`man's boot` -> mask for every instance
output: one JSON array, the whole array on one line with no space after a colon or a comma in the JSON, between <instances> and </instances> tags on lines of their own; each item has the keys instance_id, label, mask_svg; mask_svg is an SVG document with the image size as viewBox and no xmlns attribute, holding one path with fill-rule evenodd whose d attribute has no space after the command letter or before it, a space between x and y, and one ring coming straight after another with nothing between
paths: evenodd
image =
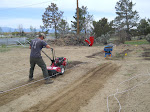
<instances>
[{"instance_id":1,"label":"man's boot","mask_svg":"<svg viewBox=\"0 0 150 112\"><path fill-rule=\"evenodd\" d=\"M48 78L45 80L45 84L50 84L54 82L54 81L49 78Z\"/></svg>"},{"instance_id":2,"label":"man's boot","mask_svg":"<svg viewBox=\"0 0 150 112\"><path fill-rule=\"evenodd\" d=\"M28 82L30 82L35 79L33 78L29 78Z\"/></svg>"}]
</instances>

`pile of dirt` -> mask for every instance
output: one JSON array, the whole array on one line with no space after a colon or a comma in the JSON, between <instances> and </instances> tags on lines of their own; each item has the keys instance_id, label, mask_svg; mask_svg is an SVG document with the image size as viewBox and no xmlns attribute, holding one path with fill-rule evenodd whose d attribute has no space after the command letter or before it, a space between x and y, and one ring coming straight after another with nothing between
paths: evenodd
<instances>
[{"instance_id":1,"label":"pile of dirt","mask_svg":"<svg viewBox=\"0 0 150 112\"><path fill-rule=\"evenodd\" d=\"M72 61L68 63L66 67L68 69L74 68L73 67L78 65L84 62L78 61Z\"/></svg>"},{"instance_id":2,"label":"pile of dirt","mask_svg":"<svg viewBox=\"0 0 150 112\"><path fill-rule=\"evenodd\" d=\"M150 60L150 49L148 49L144 48L144 54L143 52L142 57L144 57L145 60Z\"/></svg>"},{"instance_id":3,"label":"pile of dirt","mask_svg":"<svg viewBox=\"0 0 150 112\"><path fill-rule=\"evenodd\" d=\"M86 39L83 37L79 37L71 36L67 36L67 37L55 39L56 40L47 40L47 43L51 45L62 46L84 46L88 44L84 41Z\"/></svg>"}]
</instances>

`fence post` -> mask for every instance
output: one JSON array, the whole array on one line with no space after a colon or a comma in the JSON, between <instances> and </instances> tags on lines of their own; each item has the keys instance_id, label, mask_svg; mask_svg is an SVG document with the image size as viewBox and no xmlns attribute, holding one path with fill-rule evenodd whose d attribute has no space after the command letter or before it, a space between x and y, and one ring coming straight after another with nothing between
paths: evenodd
<instances>
[{"instance_id":1,"label":"fence post","mask_svg":"<svg viewBox=\"0 0 150 112\"><path fill-rule=\"evenodd\" d=\"M24 36L24 45L26 41L25 37Z\"/></svg>"},{"instance_id":2,"label":"fence post","mask_svg":"<svg viewBox=\"0 0 150 112\"><path fill-rule=\"evenodd\" d=\"M7 47L8 45L8 36L7 38Z\"/></svg>"}]
</instances>

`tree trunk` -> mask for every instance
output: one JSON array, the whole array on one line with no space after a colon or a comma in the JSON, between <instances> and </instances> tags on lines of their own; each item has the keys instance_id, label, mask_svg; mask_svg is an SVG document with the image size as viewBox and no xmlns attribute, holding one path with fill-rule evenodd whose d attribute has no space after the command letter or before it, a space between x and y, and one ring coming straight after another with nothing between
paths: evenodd
<instances>
[{"instance_id":1,"label":"tree trunk","mask_svg":"<svg viewBox=\"0 0 150 112\"><path fill-rule=\"evenodd\" d=\"M127 35L126 39L127 41L131 41L131 38L130 33L128 28L126 31Z\"/></svg>"},{"instance_id":2,"label":"tree trunk","mask_svg":"<svg viewBox=\"0 0 150 112\"><path fill-rule=\"evenodd\" d=\"M127 35L126 39L127 41L131 41L130 31L128 30L130 30L129 26L128 15L126 19L128 19L126 21L127 27L126 31Z\"/></svg>"},{"instance_id":3,"label":"tree trunk","mask_svg":"<svg viewBox=\"0 0 150 112\"><path fill-rule=\"evenodd\" d=\"M55 25L55 36L57 39L57 33L56 22Z\"/></svg>"},{"instance_id":4,"label":"tree trunk","mask_svg":"<svg viewBox=\"0 0 150 112\"><path fill-rule=\"evenodd\" d=\"M87 38L87 33L85 28L85 38Z\"/></svg>"},{"instance_id":5,"label":"tree trunk","mask_svg":"<svg viewBox=\"0 0 150 112\"><path fill-rule=\"evenodd\" d=\"M130 28L129 27L129 23L128 14L126 10L126 23L127 27L126 31L127 35L126 39L127 41L131 41L131 39L129 30Z\"/></svg>"}]
</instances>

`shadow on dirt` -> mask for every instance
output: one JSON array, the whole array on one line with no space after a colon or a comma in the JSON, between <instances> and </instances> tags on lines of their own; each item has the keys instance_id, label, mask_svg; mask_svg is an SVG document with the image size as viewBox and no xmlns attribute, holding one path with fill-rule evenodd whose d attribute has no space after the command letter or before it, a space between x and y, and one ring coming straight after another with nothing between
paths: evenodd
<instances>
[{"instance_id":1,"label":"shadow on dirt","mask_svg":"<svg viewBox=\"0 0 150 112\"><path fill-rule=\"evenodd\" d=\"M95 56L104 56L104 52L98 52L91 55L85 57L89 58L95 58Z\"/></svg>"}]
</instances>

